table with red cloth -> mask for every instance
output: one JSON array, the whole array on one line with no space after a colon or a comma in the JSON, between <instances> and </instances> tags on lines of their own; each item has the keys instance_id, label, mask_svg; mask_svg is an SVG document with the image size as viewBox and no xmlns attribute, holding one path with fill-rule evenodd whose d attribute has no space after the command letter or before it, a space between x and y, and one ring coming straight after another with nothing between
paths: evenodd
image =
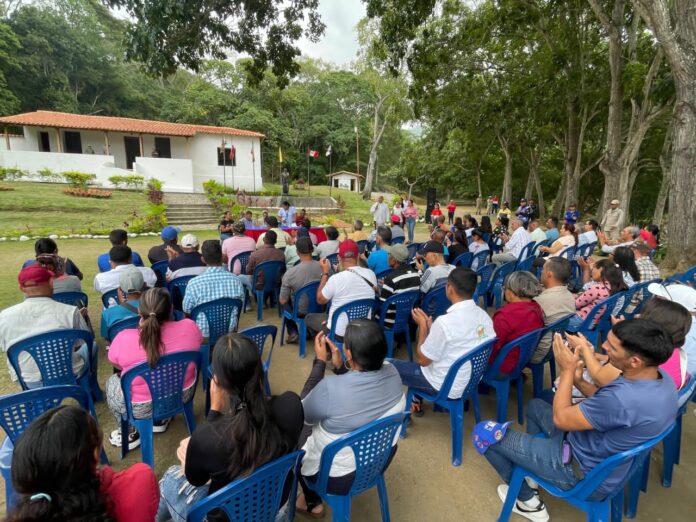
<instances>
[{"instance_id":1,"label":"table with red cloth","mask_svg":"<svg viewBox=\"0 0 696 522\"><path fill-rule=\"evenodd\" d=\"M246 228L245 235L252 238L257 241L261 234L265 233L270 228L266 227L256 227L252 228ZM311 232L316 235L318 242L325 241L327 238L323 227L310 227ZM301 227L279 227L284 231L291 235L291 236L296 237L297 232Z\"/></svg>"}]
</instances>

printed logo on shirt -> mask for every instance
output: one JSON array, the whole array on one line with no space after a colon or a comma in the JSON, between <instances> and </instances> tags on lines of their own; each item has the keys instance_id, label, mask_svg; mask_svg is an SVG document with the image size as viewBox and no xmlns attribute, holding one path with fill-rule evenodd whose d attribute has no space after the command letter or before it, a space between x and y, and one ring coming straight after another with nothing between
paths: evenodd
<instances>
[{"instance_id":1,"label":"printed logo on shirt","mask_svg":"<svg viewBox=\"0 0 696 522\"><path fill-rule=\"evenodd\" d=\"M486 337L486 331L484 325L480 324L479 324L476 330L476 334L479 339Z\"/></svg>"}]
</instances>

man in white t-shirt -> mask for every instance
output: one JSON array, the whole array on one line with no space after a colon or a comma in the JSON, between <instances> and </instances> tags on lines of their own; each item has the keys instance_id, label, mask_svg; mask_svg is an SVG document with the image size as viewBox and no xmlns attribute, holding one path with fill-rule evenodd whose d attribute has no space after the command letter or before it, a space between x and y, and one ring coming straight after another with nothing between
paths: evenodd
<instances>
[{"instance_id":1,"label":"man in white t-shirt","mask_svg":"<svg viewBox=\"0 0 696 522\"><path fill-rule=\"evenodd\" d=\"M377 201L371 206L370 213L372 214L375 225L375 228L387 224L390 214L388 205L384 201L383 196L379 196Z\"/></svg>"},{"instance_id":2,"label":"man in white t-shirt","mask_svg":"<svg viewBox=\"0 0 696 522\"><path fill-rule=\"evenodd\" d=\"M97 274L94 279L94 290L102 294L119 287L119 279L122 271L134 269L138 270L142 273L145 283L149 287L155 287L157 280L157 276L151 268L147 267L136 267L132 261L132 253L131 248L126 245L117 245L111 248L109 254L111 270Z\"/></svg>"},{"instance_id":3,"label":"man in white t-shirt","mask_svg":"<svg viewBox=\"0 0 696 522\"><path fill-rule=\"evenodd\" d=\"M401 376L403 384L411 388L435 395L440 389L452 364L460 358L495 336L492 320L488 314L476 305L472 298L476 288L477 274L469 268L457 267L448 276L446 290L447 297L452 303L446 314L439 317L434 321L418 308L414 309L412 315L419 328L415 362L395 360L391 361ZM471 376L471 363L466 363L460 369L449 393L449 398L460 398L465 389ZM421 399L415 395L411 407L412 415L422 416Z\"/></svg>"},{"instance_id":4,"label":"man in white t-shirt","mask_svg":"<svg viewBox=\"0 0 696 522\"><path fill-rule=\"evenodd\" d=\"M330 300L331 306L328 314L322 313L311 313L304 318L309 334L314 337L320 330L327 334L330 330L333 314L339 307L354 301L365 299L375 299L376 295L377 281L375 274L372 270L358 266L359 252L357 244L350 240L345 240L339 244L339 272L331 276L330 262L325 258L321 259L322 273L317 293L317 300L319 304L327 304ZM347 316L345 314L338 318L336 329L336 335L341 341L348 322Z\"/></svg>"}]
</instances>

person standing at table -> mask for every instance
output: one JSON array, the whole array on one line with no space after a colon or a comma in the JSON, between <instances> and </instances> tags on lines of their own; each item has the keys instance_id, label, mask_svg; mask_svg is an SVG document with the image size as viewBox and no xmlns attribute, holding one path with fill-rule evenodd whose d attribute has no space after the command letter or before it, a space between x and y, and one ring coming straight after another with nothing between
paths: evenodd
<instances>
[{"instance_id":1,"label":"person standing at table","mask_svg":"<svg viewBox=\"0 0 696 522\"><path fill-rule=\"evenodd\" d=\"M278 215L280 219L281 226L290 227L295 225L295 217L296 211L295 207L290 205L289 201L285 200L282 204Z\"/></svg>"}]
</instances>

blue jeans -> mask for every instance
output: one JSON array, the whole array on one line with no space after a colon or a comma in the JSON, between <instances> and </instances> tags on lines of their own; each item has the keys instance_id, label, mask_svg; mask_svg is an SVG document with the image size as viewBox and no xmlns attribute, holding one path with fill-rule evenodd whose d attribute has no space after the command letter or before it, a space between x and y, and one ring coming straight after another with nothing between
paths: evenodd
<instances>
[{"instance_id":1,"label":"blue jeans","mask_svg":"<svg viewBox=\"0 0 696 522\"><path fill-rule=\"evenodd\" d=\"M564 490L568 490L575 486L579 479L574 475L571 465L563 463L562 444L565 433L554 426L552 405L540 399L532 399L527 405L526 434L510 429L500 442L489 447L484 455L489 462L504 481L509 484L515 464ZM523 481L517 500L526 501L532 498L534 493L527 483ZM535 437L539 433L543 433L547 438Z\"/></svg>"},{"instance_id":2,"label":"blue jeans","mask_svg":"<svg viewBox=\"0 0 696 522\"><path fill-rule=\"evenodd\" d=\"M408 231L408 238L409 242L413 242L414 238L414 232L416 223L416 219L414 218L406 218L406 223Z\"/></svg>"},{"instance_id":3,"label":"blue jeans","mask_svg":"<svg viewBox=\"0 0 696 522\"><path fill-rule=\"evenodd\" d=\"M165 473L159 483L160 491L160 502L156 518L156 522L162 522L173 520L176 522L186 522L188 511L198 502L207 496L209 487L206 485L200 487L196 487L189 484L180 466L176 465L170 467Z\"/></svg>"},{"instance_id":4,"label":"blue jeans","mask_svg":"<svg viewBox=\"0 0 696 522\"><path fill-rule=\"evenodd\" d=\"M422 372L422 368L418 363L398 360L390 360L391 364L396 368L404 385L415 390L422 391L430 395L436 395L439 390L436 390L425 377ZM418 395L413 396L420 399Z\"/></svg>"},{"instance_id":5,"label":"blue jeans","mask_svg":"<svg viewBox=\"0 0 696 522\"><path fill-rule=\"evenodd\" d=\"M573 315L569 321L568 326L567 328L570 330L574 330L579 329L582 324L584 321L577 313Z\"/></svg>"}]
</instances>

